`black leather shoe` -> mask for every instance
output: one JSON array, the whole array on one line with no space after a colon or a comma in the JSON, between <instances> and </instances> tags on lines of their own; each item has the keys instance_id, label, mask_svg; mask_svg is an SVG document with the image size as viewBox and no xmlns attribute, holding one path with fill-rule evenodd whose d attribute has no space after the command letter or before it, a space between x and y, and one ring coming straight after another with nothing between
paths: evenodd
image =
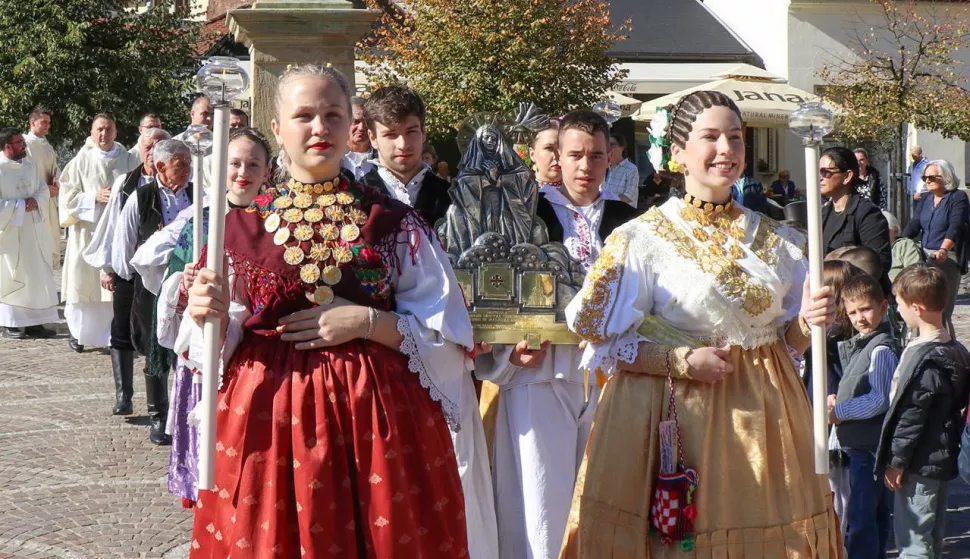
<instances>
[{"instance_id":1,"label":"black leather shoe","mask_svg":"<svg viewBox=\"0 0 970 559\"><path fill-rule=\"evenodd\" d=\"M27 337L42 339L50 339L56 337L57 333L53 330L48 329L41 325L31 326L24 329L24 331Z\"/></svg>"},{"instance_id":2,"label":"black leather shoe","mask_svg":"<svg viewBox=\"0 0 970 559\"><path fill-rule=\"evenodd\" d=\"M78 340L71 336L68 341L69 348L75 352L80 353L84 351L84 346L78 343Z\"/></svg>"},{"instance_id":3,"label":"black leather shoe","mask_svg":"<svg viewBox=\"0 0 970 559\"><path fill-rule=\"evenodd\" d=\"M171 445L172 441L170 436L165 433L166 422L162 420L151 419L151 429L149 437L150 442L156 445L163 446Z\"/></svg>"},{"instance_id":4,"label":"black leather shoe","mask_svg":"<svg viewBox=\"0 0 970 559\"><path fill-rule=\"evenodd\" d=\"M23 328L11 328L7 327L3 333L3 337L9 339L22 340L26 338L26 334Z\"/></svg>"},{"instance_id":5,"label":"black leather shoe","mask_svg":"<svg viewBox=\"0 0 970 559\"><path fill-rule=\"evenodd\" d=\"M134 352L130 350L125 350L111 349L110 352L113 377L116 389L116 402L112 414L115 415L131 415L133 411L132 403L133 385Z\"/></svg>"}]
</instances>

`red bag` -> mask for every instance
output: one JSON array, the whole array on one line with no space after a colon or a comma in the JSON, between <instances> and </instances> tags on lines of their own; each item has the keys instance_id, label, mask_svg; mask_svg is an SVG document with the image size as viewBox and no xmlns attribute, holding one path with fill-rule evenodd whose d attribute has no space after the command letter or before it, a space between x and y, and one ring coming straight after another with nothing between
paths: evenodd
<instances>
[{"instance_id":1,"label":"red bag","mask_svg":"<svg viewBox=\"0 0 970 559\"><path fill-rule=\"evenodd\" d=\"M661 421L661 463L665 462L664 457L669 448L663 448L669 444L676 444L677 450L676 471L665 471L663 466L658 473L652 499L650 517L651 532L659 534L663 546L677 544L682 551L689 552L694 550L694 521L697 515L694 499L698 483L696 470L684 467L682 439L676 412L675 385L670 372L668 352L667 361L667 377L670 393L668 407L668 416L672 421ZM667 435L671 422L675 432L674 438ZM668 458L672 463L672 455Z\"/></svg>"}]
</instances>

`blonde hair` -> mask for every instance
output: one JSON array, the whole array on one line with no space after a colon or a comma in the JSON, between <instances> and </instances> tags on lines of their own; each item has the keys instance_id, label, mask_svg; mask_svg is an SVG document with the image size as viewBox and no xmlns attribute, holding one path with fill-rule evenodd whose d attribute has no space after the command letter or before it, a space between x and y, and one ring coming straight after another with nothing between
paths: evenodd
<instances>
[{"instance_id":1,"label":"blonde hair","mask_svg":"<svg viewBox=\"0 0 970 559\"><path fill-rule=\"evenodd\" d=\"M288 68L280 77L277 85L274 103L274 115L279 120L279 110L282 103L282 92L289 83L301 78L310 77L318 77L329 80L338 86L346 97L348 115L351 111L351 100L353 96L352 89L348 80L341 72L329 65L323 65L307 64L309 65L293 66Z\"/></svg>"},{"instance_id":2,"label":"blonde hair","mask_svg":"<svg viewBox=\"0 0 970 559\"><path fill-rule=\"evenodd\" d=\"M274 97L274 116L278 125L280 117L280 108L282 104L282 94L286 86L292 82L302 78L311 77L317 77L328 80L337 85L343 93L346 99L346 106L348 117L352 114L352 99L354 98L350 84L346 77L339 71L328 64L324 65L306 64L308 65L290 66L281 76L277 84L276 93ZM278 183L286 182L290 177L288 169L289 163L289 158L281 144L278 159L279 165L273 176L273 180Z\"/></svg>"}]
</instances>

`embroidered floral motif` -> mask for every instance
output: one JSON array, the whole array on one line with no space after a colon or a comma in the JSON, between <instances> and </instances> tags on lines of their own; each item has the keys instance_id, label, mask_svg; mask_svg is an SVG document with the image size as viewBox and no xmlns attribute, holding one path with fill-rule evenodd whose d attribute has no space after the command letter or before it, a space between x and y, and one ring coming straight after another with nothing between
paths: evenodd
<instances>
[{"instance_id":1,"label":"embroidered floral motif","mask_svg":"<svg viewBox=\"0 0 970 559\"><path fill-rule=\"evenodd\" d=\"M585 340L595 343L603 342L606 337L605 326L607 310L611 307L622 272L622 263L626 253L628 241L624 236L612 235L587 276L582 293L582 306L577 314L575 332Z\"/></svg>"},{"instance_id":2,"label":"embroidered floral motif","mask_svg":"<svg viewBox=\"0 0 970 559\"><path fill-rule=\"evenodd\" d=\"M268 302L277 296L277 292L281 284L282 278L276 273L261 267L237 255L231 251L227 251L233 263L233 269L236 275L245 280L247 295L251 303L254 314L262 311Z\"/></svg>"},{"instance_id":3,"label":"embroidered floral motif","mask_svg":"<svg viewBox=\"0 0 970 559\"><path fill-rule=\"evenodd\" d=\"M772 294L767 288L752 283L752 279L735 260L728 258L724 248L720 245L693 240L658 210L653 209L641 218L653 226L659 236L669 242L680 257L695 262L702 271L714 276L720 291L728 298L739 301L743 309L752 316L758 316L772 305ZM731 212L725 212L716 216L710 223L717 223L719 228L728 228L728 234L735 239L738 230L743 229L735 222L740 219L736 213L729 223L719 216L741 211L734 207ZM701 211L687 205L688 212L680 213L683 217L698 221ZM705 250L698 250L699 246Z\"/></svg>"},{"instance_id":4,"label":"embroidered floral motif","mask_svg":"<svg viewBox=\"0 0 970 559\"><path fill-rule=\"evenodd\" d=\"M577 237L576 250L578 259L583 270L587 272L592 264L593 250L590 229L583 215L578 212L572 214Z\"/></svg>"},{"instance_id":5,"label":"embroidered floral motif","mask_svg":"<svg viewBox=\"0 0 970 559\"><path fill-rule=\"evenodd\" d=\"M759 226L751 246L752 251L762 260L773 267L777 262L778 257L777 250L782 241L776 230L781 226L775 221L763 216L760 220Z\"/></svg>"}]
</instances>

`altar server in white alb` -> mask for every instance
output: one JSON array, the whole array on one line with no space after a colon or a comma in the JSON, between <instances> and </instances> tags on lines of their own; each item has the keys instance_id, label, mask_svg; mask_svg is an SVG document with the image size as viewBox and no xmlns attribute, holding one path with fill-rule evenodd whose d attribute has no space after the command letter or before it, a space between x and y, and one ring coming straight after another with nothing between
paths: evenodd
<instances>
[{"instance_id":1,"label":"altar server in white alb","mask_svg":"<svg viewBox=\"0 0 970 559\"><path fill-rule=\"evenodd\" d=\"M91 240L111 193L111 187L116 178L127 173L140 165L138 158L114 141L116 136L115 120L109 115L101 113L94 118L90 136L76 156L65 167L61 175L59 203L61 225L69 230L62 276L62 294L65 304L65 314L71 334L69 345L75 351L83 351L84 346L105 347L109 345L112 313L111 291L102 287L102 283L109 286L108 277L82 259L82 252Z\"/></svg>"},{"instance_id":2,"label":"altar server in white alb","mask_svg":"<svg viewBox=\"0 0 970 559\"><path fill-rule=\"evenodd\" d=\"M55 270L60 269L60 235L61 231L58 213L58 193L59 187L56 180L58 171L56 153L46 137L50 129L52 113L49 108L38 106L28 115L30 130L24 137L27 150L27 157L33 165L38 178L48 186L49 192L48 207L46 213L54 242L52 261Z\"/></svg>"},{"instance_id":3,"label":"altar server in white alb","mask_svg":"<svg viewBox=\"0 0 970 559\"><path fill-rule=\"evenodd\" d=\"M26 160L25 139L19 130L8 128L0 130L0 244L0 326L5 327L4 337L16 339L29 337L50 338L55 333L45 328L44 324L58 321L56 307L58 300L51 259L53 241L47 217L49 194L48 185L38 179L32 164Z\"/></svg>"},{"instance_id":4,"label":"altar server in white alb","mask_svg":"<svg viewBox=\"0 0 970 559\"><path fill-rule=\"evenodd\" d=\"M592 425L600 386L592 379L587 383L580 362L582 351L575 345L555 345L544 342L541 350L530 351L525 341L516 346L496 347L476 359L476 376L499 385L493 447L493 478L499 526L500 559L556 559L565 530L575 481ZM534 137L529 156L535 163L539 194L536 215L546 223L550 241L562 243L584 273L590 269L611 230L636 217L637 211L601 189L608 168L609 126L600 116L589 111L576 111L565 116L561 122L554 120Z\"/></svg>"}]
</instances>

